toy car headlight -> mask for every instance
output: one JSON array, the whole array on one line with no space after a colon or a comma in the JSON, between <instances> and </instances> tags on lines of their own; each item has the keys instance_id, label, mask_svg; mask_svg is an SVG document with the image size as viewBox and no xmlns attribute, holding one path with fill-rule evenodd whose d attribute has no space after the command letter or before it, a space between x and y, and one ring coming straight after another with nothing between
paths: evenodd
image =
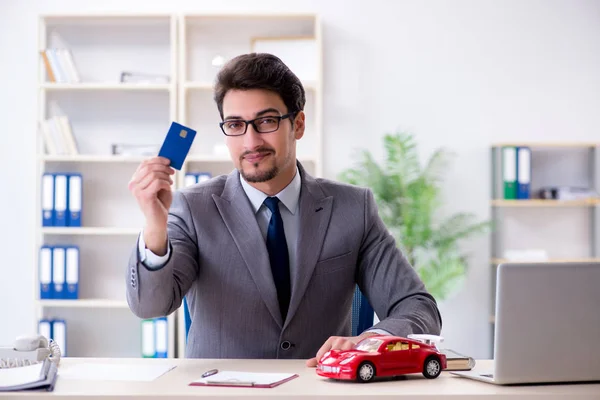
<instances>
[{"instance_id":1,"label":"toy car headlight","mask_svg":"<svg viewBox=\"0 0 600 400\"><path fill-rule=\"evenodd\" d=\"M340 365L345 365L351 362L355 357L354 355L351 356L339 362Z\"/></svg>"}]
</instances>

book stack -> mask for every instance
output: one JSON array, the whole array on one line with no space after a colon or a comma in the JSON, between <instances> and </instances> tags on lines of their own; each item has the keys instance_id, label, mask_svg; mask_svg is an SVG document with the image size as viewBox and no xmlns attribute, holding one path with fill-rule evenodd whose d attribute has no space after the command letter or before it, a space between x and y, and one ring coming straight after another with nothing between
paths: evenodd
<instances>
[{"instance_id":1,"label":"book stack","mask_svg":"<svg viewBox=\"0 0 600 400\"><path fill-rule=\"evenodd\" d=\"M65 48L49 48L44 50L40 51L44 64L48 79L50 82L63 83L79 83L80 79L79 74L75 66L71 52L71 51Z\"/></svg>"},{"instance_id":2,"label":"book stack","mask_svg":"<svg viewBox=\"0 0 600 400\"><path fill-rule=\"evenodd\" d=\"M78 148L74 137L69 119L65 116L55 116L39 123L45 147L46 154L53 155L78 155Z\"/></svg>"}]
</instances>

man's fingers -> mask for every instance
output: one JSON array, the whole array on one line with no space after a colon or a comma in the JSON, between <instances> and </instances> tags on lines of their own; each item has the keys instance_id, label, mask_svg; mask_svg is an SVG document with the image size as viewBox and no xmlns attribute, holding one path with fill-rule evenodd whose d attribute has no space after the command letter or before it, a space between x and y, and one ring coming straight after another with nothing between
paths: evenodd
<instances>
[{"instance_id":1,"label":"man's fingers","mask_svg":"<svg viewBox=\"0 0 600 400\"><path fill-rule=\"evenodd\" d=\"M139 176L137 177L142 177L146 174L145 171L159 170L163 170L171 175L175 173L175 170L169 166L170 162L169 160L163 157L155 157L145 160L139 164L134 174L134 177Z\"/></svg>"},{"instance_id":2,"label":"man's fingers","mask_svg":"<svg viewBox=\"0 0 600 400\"><path fill-rule=\"evenodd\" d=\"M138 183L136 185L139 190L146 190L154 181L161 180L166 182L172 185L172 180L170 176L164 172L160 171L152 173L148 175L142 180Z\"/></svg>"},{"instance_id":3,"label":"man's fingers","mask_svg":"<svg viewBox=\"0 0 600 400\"><path fill-rule=\"evenodd\" d=\"M315 358L312 358L306 361L306 366L309 367L316 367L317 364L317 362L318 364L316 356Z\"/></svg>"},{"instance_id":4,"label":"man's fingers","mask_svg":"<svg viewBox=\"0 0 600 400\"><path fill-rule=\"evenodd\" d=\"M331 346L335 339L337 339L337 337L330 337L321 347L318 351L316 357L316 359L317 361L321 359L321 358L325 353L331 349Z\"/></svg>"},{"instance_id":5,"label":"man's fingers","mask_svg":"<svg viewBox=\"0 0 600 400\"><path fill-rule=\"evenodd\" d=\"M352 341L348 339L346 339L346 340L343 344L340 349L343 350L350 350L354 347L355 343Z\"/></svg>"},{"instance_id":6,"label":"man's fingers","mask_svg":"<svg viewBox=\"0 0 600 400\"><path fill-rule=\"evenodd\" d=\"M175 171L171 167L159 164L149 164L140 166L133 176L132 181L139 182L146 176L155 172L162 172L168 175L173 175Z\"/></svg>"},{"instance_id":7,"label":"man's fingers","mask_svg":"<svg viewBox=\"0 0 600 400\"><path fill-rule=\"evenodd\" d=\"M143 161L142 164L158 164L167 165L167 167L170 163L170 160L164 157L156 156L154 157L152 157Z\"/></svg>"}]
</instances>

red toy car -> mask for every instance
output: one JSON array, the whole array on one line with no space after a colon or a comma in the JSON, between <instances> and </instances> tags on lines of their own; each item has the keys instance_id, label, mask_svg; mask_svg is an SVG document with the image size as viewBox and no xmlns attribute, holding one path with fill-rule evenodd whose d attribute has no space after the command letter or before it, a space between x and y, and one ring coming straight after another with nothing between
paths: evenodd
<instances>
[{"instance_id":1,"label":"red toy car","mask_svg":"<svg viewBox=\"0 0 600 400\"><path fill-rule=\"evenodd\" d=\"M326 353L319 361L316 371L318 375L334 379L355 380L362 382L372 381L376 377L389 377L413 373L422 373L427 378L431 379L435 378L447 367L446 358L434 345L427 341L422 341L392 336L376 335L364 339L355 345L354 349L345 351L333 350Z\"/></svg>"}]
</instances>

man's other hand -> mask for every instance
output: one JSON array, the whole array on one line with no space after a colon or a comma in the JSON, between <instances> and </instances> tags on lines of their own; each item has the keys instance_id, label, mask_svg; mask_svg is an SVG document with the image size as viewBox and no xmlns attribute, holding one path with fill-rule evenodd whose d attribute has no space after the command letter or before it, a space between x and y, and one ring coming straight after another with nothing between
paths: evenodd
<instances>
[{"instance_id":1,"label":"man's other hand","mask_svg":"<svg viewBox=\"0 0 600 400\"><path fill-rule=\"evenodd\" d=\"M318 362L323 356L327 352L331 350L349 350L353 348L357 343L364 339L368 337L377 335L377 333L371 332L365 332L360 335L353 337L345 337L333 336L328 339L318 351L316 357L310 359L306 361L307 367L316 367Z\"/></svg>"}]
</instances>

